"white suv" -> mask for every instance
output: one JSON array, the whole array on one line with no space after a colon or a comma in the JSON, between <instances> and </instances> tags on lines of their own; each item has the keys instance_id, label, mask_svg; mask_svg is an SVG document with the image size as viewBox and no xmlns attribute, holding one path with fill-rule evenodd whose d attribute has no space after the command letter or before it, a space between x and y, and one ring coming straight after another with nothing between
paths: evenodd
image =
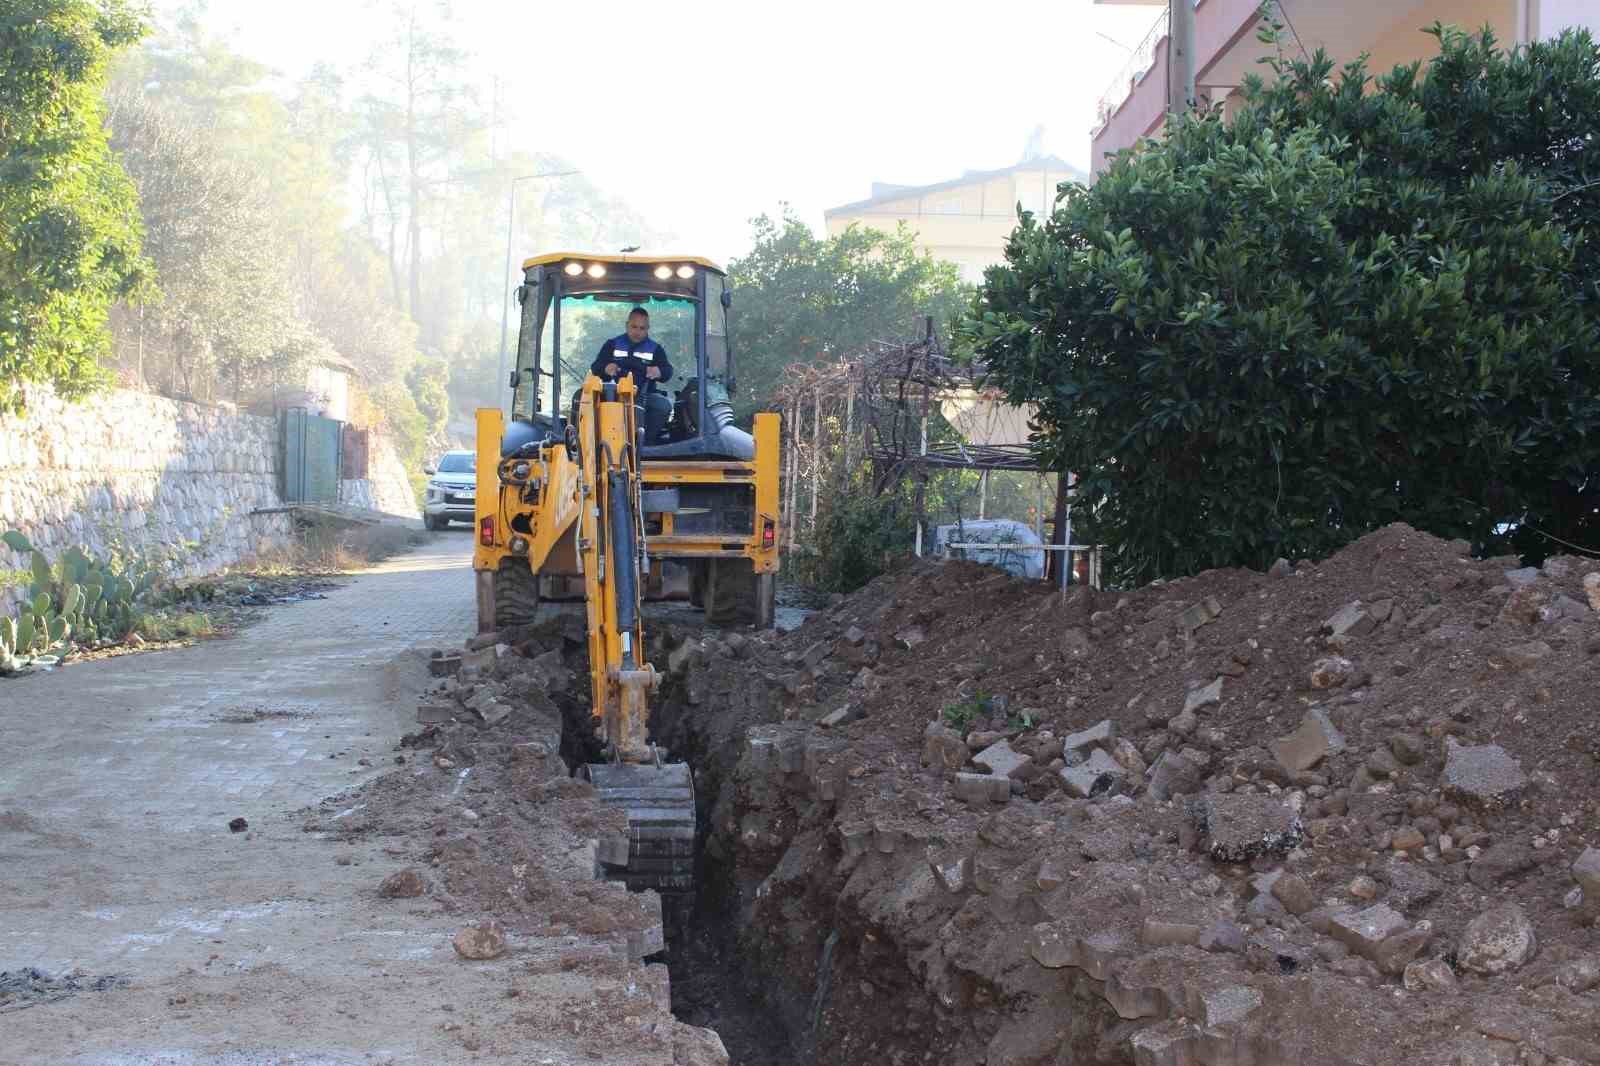
<instances>
[{"instance_id":1,"label":"white suv","mask_svg":"<svg viewBox=\"0 0 1600 1066\"><path fill-rule=\"evenodd\" d=\"M444 454L436 465L424 466L424 473L429 476L424 498L423 518L425 527L430 530L444 529L453 519L471 524L475 517L475 452L471 450L453 450Z\"/></svg>"}]
</instances>

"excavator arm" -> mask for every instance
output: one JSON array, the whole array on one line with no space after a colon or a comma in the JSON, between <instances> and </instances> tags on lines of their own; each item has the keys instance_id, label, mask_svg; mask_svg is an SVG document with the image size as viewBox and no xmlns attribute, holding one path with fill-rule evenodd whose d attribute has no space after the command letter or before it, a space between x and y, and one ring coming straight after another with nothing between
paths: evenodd
<instances>
[{"instance_id":1,"label":"excavator arm","mask_svg":"<svg viewBox=\"0 0 1600 1066\"><path fill-rule=\"evenodd\" d=\"M605 738L619 762L641 763L655 759L646 741L649 693L655 688L656 673L644 659L641 611L643 575L649 572L640 514L637 432L632 379L603 383L592 375L583 386L576 425L576 458L580 468L580 499L577 553L584 579L594 716L602 724Z\"/></svg>"},{"instance_id":2,"label":"excavator arm","mask_svg":"<svg viewBox=\"0 0 1600 1066\"><path fill-rule=\"evenodd\" d=\"M598 856L607 876L635 888L682 895L693 890L695 807L692 776L686 763L669 764L648 740L649 699L659 677L646 659L641 609L644 580L649 568L640 499L641 485L634 384L630 378L608 383L590 375L581 389L575 418L562 439L539 442L535 453L501 458L497 467L500 484L537 505L535 522L526 530L509 529L503 512L480 524L480 535L506 536L511 549L525 556L530 582L547 572L580 574L584 594L593 719L605 745L606 761L582 769L604 802L626 810L629 821L628 841L603 843ZM487 430L499 440L498 426L483 424L483 418L498 419L499 411L480 412L480 439Z\"/></svg>"}]
</instances>

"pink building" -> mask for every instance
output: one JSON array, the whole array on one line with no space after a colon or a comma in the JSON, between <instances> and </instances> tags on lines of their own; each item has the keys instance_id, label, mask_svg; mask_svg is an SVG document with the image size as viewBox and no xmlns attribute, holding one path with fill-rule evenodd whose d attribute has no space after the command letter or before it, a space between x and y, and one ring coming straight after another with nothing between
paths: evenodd
<instances>
[{"instance_id":1,"label":"pink building","mask_svg":"<svg viewBox=\"0 0 1600 1066\"><path fill-rule=\"evenodd\" d=\"M1369 53L1369 68L1376 71L1435 54L1435 42L1420 30L1436 21L1476 30L1488 24L1505 45L1549 38L1570 27L1586 27L1600 37L1600 0L1279 0L1289 46L1313 52L1321 46L1339 63ZM1094 0L1097 4L1150 7L1154 23L1127 66L1100 100L1099 125L1092 136L1092 170L1096 175L1106 166L1106 156L1158 132L1167 107L1168 0ZM1196 93L1201 99L1228 104L1246 74L1257 70L1265 49L1257 40L1259 0L1194 0Z\"/></svg>"}]
</instances>

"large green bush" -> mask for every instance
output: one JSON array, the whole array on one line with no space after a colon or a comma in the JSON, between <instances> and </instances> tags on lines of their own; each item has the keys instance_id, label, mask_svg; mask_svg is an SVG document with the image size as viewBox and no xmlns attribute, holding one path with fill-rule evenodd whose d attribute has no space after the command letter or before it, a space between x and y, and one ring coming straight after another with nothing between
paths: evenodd
<instances>
[{"instance_id":1,"label":"large green bush","mask_svg":"<svg viewBox=\"0 0 1600 1066\"><path fill-rule=\"evenodd\" d=\"M1039 405L1038 447L1053 467L1080 474L1077 520L1110 549L1112 572L1130 581L1323 553L1396 519L1482 544L1506 533L1596 543L1590 480L1600 463L1596 301L1600 299L1600 50L1585 32L1505 53L1487 32L1472 37L1434 26L1441 52L1427 66L1402 66L1373 82L1360 62L1336 72L1325 55L1273 63L1275 80L1245 85L1246 106L1230 123L1215 112L1174 122L1164 140L1119 155L1092 188L1066 185L1050 219L1025 218L1010 240L1005 265L991 269L965 330L1011 399Z\"/></svg>"}]
</instances>

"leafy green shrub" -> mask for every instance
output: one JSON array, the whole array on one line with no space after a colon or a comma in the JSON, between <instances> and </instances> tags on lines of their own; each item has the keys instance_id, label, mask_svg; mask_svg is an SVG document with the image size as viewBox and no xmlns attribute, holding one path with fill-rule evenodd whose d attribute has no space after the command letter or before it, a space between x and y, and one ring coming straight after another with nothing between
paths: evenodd
<instances>
[{"instance_id":1,"label":"leafy green shrub","mask_svg":"<svg viewBox=\"0 0 1600 1066\"><path fill-rule=\"evenodd\" d=\"M819 591L847 593L857 590L910 556L915 534L915 513L907 491L892 491L874 496L865 467L855 471L838 470L819 499L817 522L804 554L790 555L788 562L794 579Z\"/></svg>"},{"instance_id":2,"label":"leafy green shrub","mask_svg":"<svg viewBox=\"0 0 1600 1066\"><path fill-rule=\"evenodd\" d=\"M1139 582L1237 564L1264 568L1276 557L1322 556L1370 530L1397 520L1486 546L1507 529L1543 530L1584 545L1600 539L1600 182L1600 49L1585 32L1503 53L1488 32L1472 37L1436 26L1440 55L1372 80L1359 61L1336 75L1328 57L1271 61L1277 81L1246 80L1244 108L1229 122L1217 111L1170 123L1164 139L1118 155L1093 187L1065 186L1051 218L1025 216L1008 243L1005 265L991 268L964 332L1011 400L1037 404L1038 449L1050 468L1079 474L1075 519L1087 538L1106 544L1112 579Z\"/></svg>"}]
</instances>

